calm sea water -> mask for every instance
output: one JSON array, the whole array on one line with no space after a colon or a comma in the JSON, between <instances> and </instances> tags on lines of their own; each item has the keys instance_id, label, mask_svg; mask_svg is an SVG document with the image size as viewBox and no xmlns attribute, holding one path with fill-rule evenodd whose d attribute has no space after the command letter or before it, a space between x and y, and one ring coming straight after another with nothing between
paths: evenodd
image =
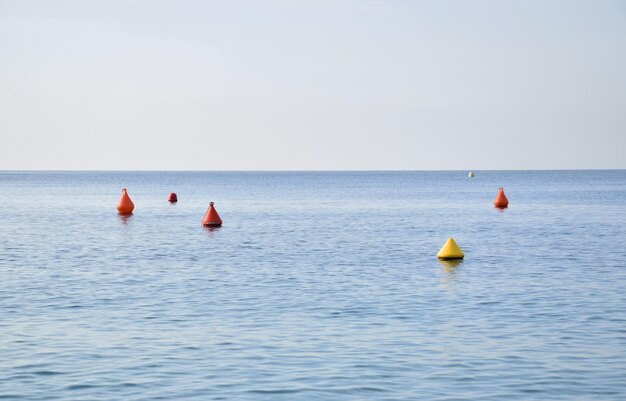
<instances>
[{"instance_id":1,"label":"calm sea water","mask_svg":"<svg viewBox=\"0 0 626 401\"><path fill-rule=\"evenodd\" d=\"M0 172L0 399L21 400L626 400L626 171L479 172L472 180L463 172L217 172L61 172L41 173ZM439 262L435 255L448 237L454 237L467 256L461 263ZM225 226L210 231L199 225L210 201L215 201ZM114 208L125 186L137 207L131 218L121 218ZM499 186L504 186L511 206L502 213L491 206ZM171 191L178 193L179 203L171 206L166 199Z\"/></svg>"}]
</instances>

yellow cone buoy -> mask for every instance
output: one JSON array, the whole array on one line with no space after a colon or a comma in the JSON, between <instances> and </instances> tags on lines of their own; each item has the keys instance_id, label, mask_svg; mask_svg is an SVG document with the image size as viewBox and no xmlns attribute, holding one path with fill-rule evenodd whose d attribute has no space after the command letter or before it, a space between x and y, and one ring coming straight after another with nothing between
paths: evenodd
<instances>
[{"instance_id":1,"label":"yellow cone buoy","mask_svg":"<svg viewBox=\"0 0 626 401\"><path fill-rule=\"evenodd\" d=\"M440 259L447 260L462 259L464 258L464 254L453 238L449 238L440 250L436 256Z\"/></svg>"}]
</instances>

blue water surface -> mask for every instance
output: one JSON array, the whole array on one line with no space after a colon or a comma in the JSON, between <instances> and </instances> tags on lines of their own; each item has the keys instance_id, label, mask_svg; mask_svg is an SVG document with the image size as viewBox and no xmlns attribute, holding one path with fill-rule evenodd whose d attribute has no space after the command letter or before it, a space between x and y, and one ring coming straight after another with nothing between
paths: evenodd
<instances>
[{"instance_id":1,"label":"blue water surface","mask_svg":"<svg viewBox=\"0 0 626 401\"><path fill-rule=\"evenodd\" d=\"M626 171L478 171L472 180L463 172L0 172L0 400L626 400ZM435 255L448 237L454 237L467 256L462 262L439 262ZM200 224L209 202L214 200L225 225L209 231ZM115 207L124 186L137 206L131 217L118 216ZM499 186L504 187L511 206L498 212L492 203ZM170 191L178 193L178 204L167 203Z\"/></svg>"}]
</instances>

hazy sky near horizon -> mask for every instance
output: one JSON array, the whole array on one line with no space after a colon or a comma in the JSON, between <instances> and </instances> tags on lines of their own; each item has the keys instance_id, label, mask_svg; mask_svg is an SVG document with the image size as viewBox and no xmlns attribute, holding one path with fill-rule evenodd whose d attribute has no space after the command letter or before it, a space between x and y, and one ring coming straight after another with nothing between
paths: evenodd
<instances>
[{"instance_id":1,"label":"hazy sky near horizon","mask_svg":"<svg viewBox=\"0 0 626 401\"><path fill-rule=\"evenodd\" d=\"M261 1L170 1L148 0L58 1L0 1L0 169L130 169L189 170L482 169L626 168L626 0L484 1L480 0L384 1L371 0Z\"/></svg>"}]
</instances>

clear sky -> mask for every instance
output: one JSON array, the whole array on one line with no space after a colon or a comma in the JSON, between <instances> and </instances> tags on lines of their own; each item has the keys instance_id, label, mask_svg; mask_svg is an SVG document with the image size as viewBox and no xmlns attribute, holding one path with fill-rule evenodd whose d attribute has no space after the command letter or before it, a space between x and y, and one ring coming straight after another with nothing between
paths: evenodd
<instances>
[{"instance_id":1,"label":"clear sky","mask_svg":"<svg viewBox=\"0 0 626 401\"><path fill-rule=\"evenodd\" d=\"M491 169L626 168L626 0L557 1L406 0L180 1L137 0L63 1L0 0L0 169L53 169L264 170Z\"/></svg>"}]
</instances>

